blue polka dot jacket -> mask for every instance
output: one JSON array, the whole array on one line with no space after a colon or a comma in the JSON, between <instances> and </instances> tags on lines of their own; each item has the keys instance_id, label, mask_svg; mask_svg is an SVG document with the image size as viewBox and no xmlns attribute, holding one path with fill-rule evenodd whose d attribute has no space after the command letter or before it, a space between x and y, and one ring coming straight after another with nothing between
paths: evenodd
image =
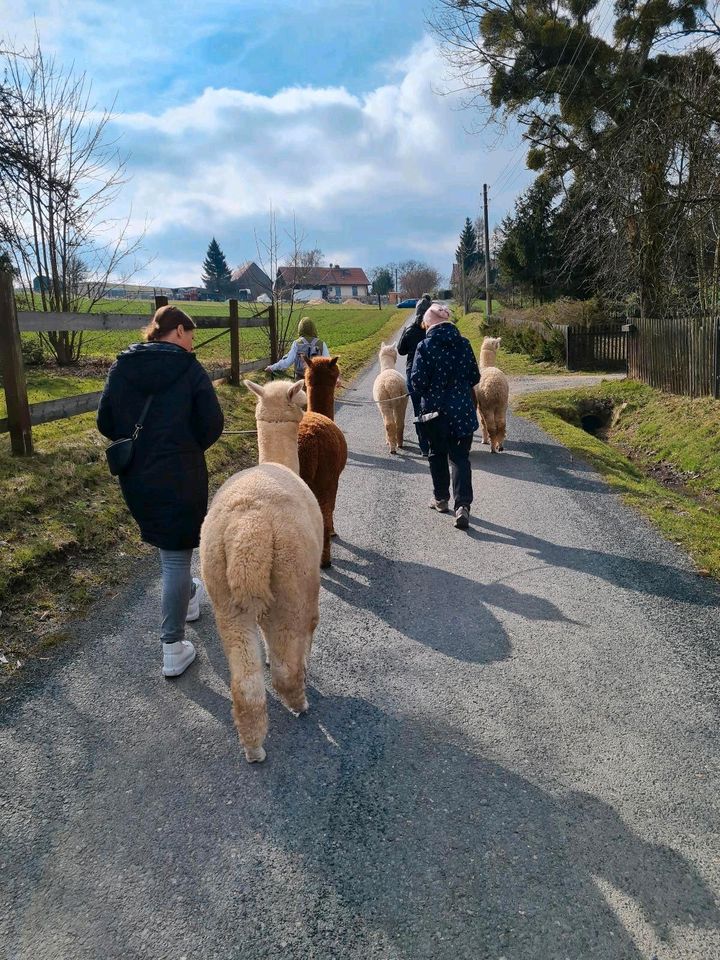
<instances>
[{"instance_id":1,"label":"blue polka dot jacket","mask_svg":"<svg viewBox=\"0 0 720 960\"><path fill-rule=\"evenodd\" d=\"M479 426L474 404L472 387L480 381L479 369L470 342L462 336L452 322L445 322L430 328L425 338L417 347L410 376L411 388L420 395L422 414L437 411L445 415L449 434L454 437L462 437L473 433Z\"/></svg>"}]
</instances>

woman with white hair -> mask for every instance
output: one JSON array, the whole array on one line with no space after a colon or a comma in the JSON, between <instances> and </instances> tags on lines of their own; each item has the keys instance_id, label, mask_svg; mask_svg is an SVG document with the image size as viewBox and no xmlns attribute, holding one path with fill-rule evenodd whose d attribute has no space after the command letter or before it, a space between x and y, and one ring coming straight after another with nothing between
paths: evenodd
<instances>
[{"instance_id":1,"label":"woman with white hair","mask_svg":"<svg viewBox=\"0 0 720 960\"><path fill-rule=\"evenodd\" d=\"M473 397L473 387L480 381L480 373L470 342L462 336L450 319L450 313L445 306L434 302L424 314L425 337L417 347L410 377L412 389L420 396L420 425L429 447L428 457L434 492L431 508L443 513L448 511L450 495L450 465L452 465L452 484L454 500L455 526L463 530L468 529L470 509L473 498L472 480L469 456L474 431L479 427Z\"/></svg>"}]
</instances>

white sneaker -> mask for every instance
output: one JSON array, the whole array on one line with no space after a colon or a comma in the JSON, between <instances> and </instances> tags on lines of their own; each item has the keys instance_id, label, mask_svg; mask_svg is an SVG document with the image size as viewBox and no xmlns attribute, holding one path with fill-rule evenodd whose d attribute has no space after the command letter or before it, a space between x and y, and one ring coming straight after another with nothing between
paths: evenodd
<instances>
[{"instance_id":1,"label":"white sneaker","mask_svg":"<svg viewBox=\"0 0 720 960\"><path fill-rule=\"evenodd\" d=\"M163 667L162 672L165 677L175 677L181 675L194 660L196 656L196 651L191 641L187 640L183 640L172 643L163 643Z\"/></svg>"},{"instance_id":2,"label":"white sneaker","mask_svg":"<svg viewBox=\"0 0 720 960\"><path fill-rule=\"evenodd\" d=\"M193 622L198 620L200 616L200 606L201 594L204 594L204 588L200 578L193 578L193 583L195 587L195 592L189 602L186 618L186 622Z\"/></svg>"}]
</instances>

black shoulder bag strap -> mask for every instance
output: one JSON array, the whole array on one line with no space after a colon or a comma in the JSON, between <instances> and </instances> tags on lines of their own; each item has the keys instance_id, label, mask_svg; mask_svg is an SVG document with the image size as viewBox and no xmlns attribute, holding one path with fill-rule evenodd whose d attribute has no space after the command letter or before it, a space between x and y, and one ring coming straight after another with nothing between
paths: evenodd
<instances>
[{"instance_id":1,"label":"black shoulder bag strap","mask_svg":"<svg viewBox=\"0 0 720 960\"><path fill-rule=\"evenodd\" d=\"M154 398L154 394L150 394L145 403L142 411L135 426L135 430L132 436L133 441L137 440L138 437L141 430L151 404Z\"/></svg>"}]
</instances>

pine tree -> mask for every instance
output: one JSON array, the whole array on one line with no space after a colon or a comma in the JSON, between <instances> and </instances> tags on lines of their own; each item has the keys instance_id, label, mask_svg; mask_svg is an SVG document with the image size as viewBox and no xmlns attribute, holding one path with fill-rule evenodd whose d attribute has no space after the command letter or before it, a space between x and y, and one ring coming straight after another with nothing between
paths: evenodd
<instances>
[{"instance_id":1,"label":"pine tree","mask_svg":"<svg viewBox=\"0 0 720 960\"><path fill-rule=\"evenodd\" d=\"M212 299L224 299L230 292L232 283L231 272L227 263L225 256L215 238L213 237L208 249L203 265L202 281Z\"/></svg>"},{"instance_id":2,"label":"pine tree","mask_svg":"<svg viewBox=\"0 0 720 960\"><path fill-rule=\"evenodd\" d=\"M460 241L456 253L456 261L462 264L464 272L468 273L480 264L482 258L478 248L478 239L476 231L471 219L467 216L464 227L460 235Z\"/></svg>"}]
</instances>

